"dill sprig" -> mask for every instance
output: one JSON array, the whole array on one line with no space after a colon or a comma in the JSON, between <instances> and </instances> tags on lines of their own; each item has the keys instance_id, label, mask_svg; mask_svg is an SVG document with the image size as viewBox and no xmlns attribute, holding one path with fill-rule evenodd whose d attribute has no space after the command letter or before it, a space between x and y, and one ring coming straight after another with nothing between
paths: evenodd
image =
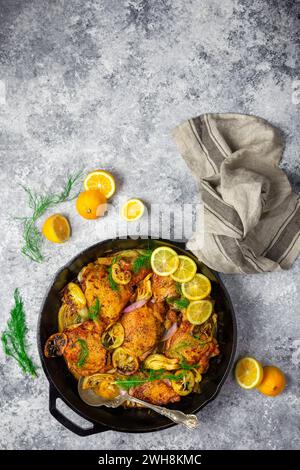
<instances>
[{"instance_id":1,"label":"dill sprig","mask_svg":"<svg viewBox=\"0 0 300 470\"><path fill-rule=\"evenodd\" d=\"M89 354L88 346L87 345L86 341L82 339L78 339L77 342L79 343L80 347L79 358L76 364L78 368L80 368L84 365Z\"/></svg>"},{"instance_id":2,"label":"dill sprig","mask_svg":"<svg viewBox=\"0 0 300 470\"><path fill-rule=\"evenodd\" d=\"M18 289L15 289L14 294L14 305L10 312L10 317L7 323L6 329L3 332L1 338L3 349L6 355L15 359L18 364L24 373L28 373L35 377L37 377L36 368L32 361L27 354L26 335L28 330L27 330L24 305Z\"/></svg>"},{"instance_id":3,"label":"dill sprig","mask_svg":"<svg viewBox=\"0 0 300 470\"><path fill-rule=\"evenodd\" d=\"M179 310L181 310L187 308L189 304L189 300L187 298L183 297L179 298L174 297L170 297L166 299L168 304Z\"/></svg>"},{"instance_id":4,"label":"dill sprig","mask_svg":"<svg viewBox=\"0 0 300 470\"><path fill-rule=\"evenodd\" d=\"M101 309L101 304L98 298L96 298L95 303L89 308L88 313L88 319L93 320L97 319L99 317L100 307Z\"/></svg>"},{"instance_id":5,"label":"dill sprig","mask_svg":"<svg viewBox=\"0 0 300 470\"><path fill-rule=\"evenodd\" d=\"M145 377L135 376L128 378L124 378L116 380L115 383L118 387L128 390L132 387L142 384L162 379L167 379L171 381L177 381L184 378L184 373L176 375L167 373L162 369L157 371L153 370L149 370L149 374Z\"/></svg>"},{"instance_id":6,"label":"dill sprig","mask_svg":"<svg viewBox=\"0 0 300 470\"><path fill-rule=\"evenodd\" d=\"M134 260L132 268L134 272L134 273L138 273L142 268L150 268L151 264L151 257L153 250L149 249L148 249L143 253L141 254Z\"/></svg>"},{"instance_id":7,"label":"dill sprig","mask_svg":"<svg viewBox=\"0 0 300 470\"><path fill-rule=\"evenodd\" d=\"M180 369L189 370L195 369L199 368L199 365L195 364L193 365L189 365L184 359L181 363L180 361L179 367L180 365Z\"/></svg>"},{"instance_id":8,"label":"dill sprig","mask_svg":"<svg viewBox=\"0 0 300 470\"><path fill-rule=\"evenodd\" d=\"M108 278L111 290L116 291L120 290L119 289L118 285L114 280L112 274L112 267L117 261L117 257L114 257L111 264L108 269Z\"/></svg>"},{"instance_id":9,"label":"dill sprig","mask_svg":"<svg viewBox=\"0 0 300 470\"><path fill-rule=\"evenodd\" d=\"M27 187L22 186L26 193L28 198L28 204L33 213L29 217L17 218L22 221L23 227L23 231L22 235L23 239L23 245L21 250L22 254L28 257L33 261L38 262L42 262L44 259L41 249L42 245L42 236L36 225L37 220L43 215L44 215L46 211L54 206L63 202L70 201L77 197L77 192L74 196L72 190L78 183L82 175L82 172L79 172L69 175L61 192L57 193L39 194Z\"/></svg>"}]
</instances>

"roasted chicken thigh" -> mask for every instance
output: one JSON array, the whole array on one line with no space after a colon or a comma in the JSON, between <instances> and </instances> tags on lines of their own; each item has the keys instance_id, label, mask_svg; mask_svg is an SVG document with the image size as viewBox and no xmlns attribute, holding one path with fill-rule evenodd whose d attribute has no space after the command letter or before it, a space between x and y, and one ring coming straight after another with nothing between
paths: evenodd
<instances>
[{"instance_id":1,"label":"roasted chicken thigh","mask_svg":"<svg viewBox=\"0 0 300 470\"><path fill-rule=\"evenodd\" d=\"M88 321L71 327L64 330L64 333L67 337L67 344L63 354L68 366L73 373L78 376L88 376L97 372L103 372L106 370L107 350L101 345L101 335L103 331L103 328L93 321ZM86 358L84 355L86 350ZM84 361L81 359L84 357Z\"/></svg>"},{"instance_id":2,"label":"roasted chicken thigh","mask_svg":"<svg viewBox=\"0 0 300 470\"><path fill-rule=\"evenodd\" d=\"M122 311L128 302L132 294L132 289L127 285L119 285L113 290L109 281L109 271L107 266L96 264L98 263L90 263L82 272L80 279L80 284L85 295L88 307L91 307L98 298L101 306L101 319L105 326L118 321Z\"/></svg>"},{"instance_id":3,"label":"roasted chicken thigh","mask_svg":"<svg viewBox=\"0 0 300 470\"><path fill-rule=\"evenodd\" d=\"M154 314L154 307L149 303L131 312L124 313L120 321L123 326L125 333L125 337L123 347L129 350L135 354L135 356L142 360L151 352L157 343L162 330L162 325L161 323Z\"/></svg>"}]
</instances>

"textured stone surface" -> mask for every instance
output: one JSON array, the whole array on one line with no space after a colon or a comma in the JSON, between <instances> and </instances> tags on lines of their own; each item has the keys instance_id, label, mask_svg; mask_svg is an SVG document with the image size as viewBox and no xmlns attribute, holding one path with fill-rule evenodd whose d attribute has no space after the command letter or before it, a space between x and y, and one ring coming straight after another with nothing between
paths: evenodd
<instances>
[{"instance_id":1,"label":"textured stone surface","mask_svg":"<svg viewBox=\"0 0 300 470\"><path fill-rule=\"evenodd\" d=\"M55 188L70 169L104 167L110 169L118 176L120 187L115 202L123 195L136 195L150 202L190 201L196 197L196 188L170 137L170 129L185 118L204 112L243 112L259 114L282 129L286 144L283 166L296 189L300 189L299 146L299 105L292 101L293 81L298 79L296 40L299 24L299 9L294 1L196 0L83 0L42 2L38 0L0 0L0 87L1 229L2 285L0 298L2 323L8 318L14 287L20 286L28 314L30 353L39 361L36 346L36 323L43 296L55 271L83 248L98 240L101 221L96 224L79 220L71 203L61 208L69 217L73 227L72 241L64 246L44 245L47 261L41 265L31 263L20 254L21 229L12 217L27 212L23 190L16 184L24 183L36 189ZM299 258L291 271L261 276L222 276L232 296L238 319L238 355L253 354L266 363L275 363L286 372L288 380L287 392L276 399L266 399L255 392L243 393L229 376L218 398L199 413L201 427L193 433L178 427L156 434L133 435L108 432L87 438L78 438L59 424L48 414L48 384L42 370L37 381L24 378L11 360L6 360L1 350L0 389L1 448L50 449L202 448L207 449L296 449L300 443L300 405L299 382L300 349L299 294L300 264Z\"/></svg>"}]
</instances>

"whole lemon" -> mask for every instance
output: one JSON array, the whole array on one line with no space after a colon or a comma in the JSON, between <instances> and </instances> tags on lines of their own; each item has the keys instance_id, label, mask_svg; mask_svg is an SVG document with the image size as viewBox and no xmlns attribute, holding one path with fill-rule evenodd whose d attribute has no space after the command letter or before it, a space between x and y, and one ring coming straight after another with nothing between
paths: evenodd
<instances>
[{"instance_id":1,"label":"whole lemon","mask_svg":"<svg viewBox=\"0 0 300 470\"><path fill-rule=\"evenodd\" d=\"M267 366L263 368L263 377L261 383L256 387L260 392L265 395L274 397L280 394L283 390L285 388L286 382L285 376L282 371L278 368L274 366Z\"/></svg>"},{"instance_id":2,"label":"whole lemon","mask_svg":"<svg viewBox=\"0 0 300 470\"><path fill-rule=\"evenodd\" d=\"M107 200L105 196L98 190L86 190L88 191L81 192L78 197L76 203L76 208L79 214L83 217L87 219L96 219L104 215L107 209Z\"/></svg>"}]
</instances>

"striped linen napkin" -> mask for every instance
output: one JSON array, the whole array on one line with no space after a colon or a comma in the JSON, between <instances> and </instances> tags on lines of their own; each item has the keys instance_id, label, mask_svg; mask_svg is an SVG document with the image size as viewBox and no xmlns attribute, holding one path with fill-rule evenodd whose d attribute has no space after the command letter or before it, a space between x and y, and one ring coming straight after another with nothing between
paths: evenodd
<instances>
[{"instance_id":1,"label":"striped linen napkin","mask_svg":"<svg viewBox=\"0 0 300 470\"><path fill-rule=\"evenodd\" d=\"M173 136L180 152L191 170L199 185L204 207L204 233L195 233L188 243L187 248L194 252L200 260L216 271L227 273L257 273L289 269L300 250L300 198L293 191L286 175L278 166L282 155L283 147L279 131L260 117L236 114L205 114L182 123L173 130Z\"/></svg>"}]
</instances>

